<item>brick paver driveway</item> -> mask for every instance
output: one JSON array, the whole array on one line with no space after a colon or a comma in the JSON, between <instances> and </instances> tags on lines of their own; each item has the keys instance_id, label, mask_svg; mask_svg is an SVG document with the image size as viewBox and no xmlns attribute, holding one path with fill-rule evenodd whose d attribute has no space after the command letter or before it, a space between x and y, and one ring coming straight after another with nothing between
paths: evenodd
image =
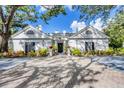
<instances>
[{"instance_id":1,"label":"brick paver driveway","mask_svg":"<svg viewBox=\"0 0 124 93\"><path fill-rule=\"evenodd\" d=\"M15 67L4 71L0 71L0 87L10 87L8 88L17 87L21 88L32 87L38 88L40 87L44 88L45 87L50 87L57 88L55 87L63 88L82 87L124 87L124 76L123 72L121 72L109 69L103 65L101 65L95 62L95 63L90 61L92 60L89 58L65 56L66 55L58 55L56 56L44 58L35 58L32 62L28 62L22 63Z\"/></svg>"}]
</instances>

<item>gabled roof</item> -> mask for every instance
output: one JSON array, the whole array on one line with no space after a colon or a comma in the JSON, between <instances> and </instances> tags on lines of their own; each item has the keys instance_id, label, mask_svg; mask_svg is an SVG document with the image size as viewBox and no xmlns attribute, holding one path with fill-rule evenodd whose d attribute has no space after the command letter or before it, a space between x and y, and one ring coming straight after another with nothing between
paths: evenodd
<instances>
[{"instance_id":1,"label":"gabled roof","mask_svg":"<svg viewBox=\"0 0 124 93\"><path fill-rule=\"evenodd\" d=\"M35 33L39 33L37 34L43 36L41 35L45 35L47 38L52 39L54 37L66 37L70 39L74 39L78 38L83 39L89 38L89 37L85 37L86 34L84 34L86 31L90 29L90 31L91 29L93 33L98 34L94 37L90 37L92 38L108 38L106 39L110 38L106 35L101 31L100 31L92 26L88 26L80 30L79 32L75 33L66 33L64 36L63 33L55 33L51 36L50 34L44 33L33 27L34 26L28 25L30 26L27 26L22 30L15 33L15 34L10 37L13 38L24 32L31 30L35 32Z\"/></svg>"},{"instance_id":2,"label":"gabled roof","mask_svg":"<svg viewBox=\"0 0 124 93\"><path fill-rule=\"evenodd\" d=\"M110 38L106 35L105 34L105 33L101 32L103 31L100 31L96 28L92 26L88 26L82 29L78 32L77 32L73 35L70 37L68 38L76 38L74 39L79 38L90 38L85 36L87 34L81 34L84 33L90 29L92 29L92 32L95 33L99 34L99 37L97 36L94 38ZM100 37L100 36L101 36L102 37Z\"/></svg>"},{"instance_id":3,"label":"gabled roof","mask_svg":"<svg viewBox=\"0 0 124 93\"><path fill-rule=\"evenodd\" d=\"M13 38L24 32L28 31L30 29L36 33L37 33L42 36L43 34L49 37L49 38L53 38L51 36L47 34L42 32L34 27L30 25L28 26L27 26L23 29L22 30L17 32L10 37Z\"/></svg>"},{"instance_id":4,"label":"gabled roof","mask_svg":"<svg viewBox=\"0 0 124 93\"><path fill-rule=\"evenodd\" d=\"M12 38L16 36L29 29L29 28L33 28L33 29L35 28L30 25L27 26L20 31L17 32L11 36Z\"/></svg>"}]
</instances>

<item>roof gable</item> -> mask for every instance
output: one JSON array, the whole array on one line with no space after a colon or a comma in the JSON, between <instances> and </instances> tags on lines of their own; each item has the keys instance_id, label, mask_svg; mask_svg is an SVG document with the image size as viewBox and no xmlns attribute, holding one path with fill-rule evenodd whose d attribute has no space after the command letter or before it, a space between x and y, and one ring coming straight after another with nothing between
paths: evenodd
<instances>
[{"instance_id":1,"label":"roof gable","mask_svg":"<svg viewBox=\"0 0 124 93\"><path fill-rule=\"evenodd\" d=\"M13 38L52 38L52 37L40 31L32 26L28 25L30 26L25 27L23 30L19 31L10 37Z\"/></svg>"},{"instance_id":2,"label":"roof gable","mask_svg":"<svg viewBox=\"0 0 124 93\"><path fill-rule=\"evenodd\" d=\"M74 36L68 37L71 38L76 38L74 39L79 38L84 38L82 39L89 38L110 38L106 35L101 31L100 31L92 26L88 26L86 27L83 29L82 29L78 32L73 35Z\"/></svg>"}]
</instances>

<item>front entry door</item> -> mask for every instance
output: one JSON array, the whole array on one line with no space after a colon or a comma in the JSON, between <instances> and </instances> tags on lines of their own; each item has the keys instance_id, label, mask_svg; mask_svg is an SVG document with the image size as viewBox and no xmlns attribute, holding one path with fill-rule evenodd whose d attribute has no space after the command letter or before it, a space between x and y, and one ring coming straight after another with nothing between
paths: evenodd
<instances>
[{"instance_id":1,"label":"front entry door","mask_svg":"<svg viewBox=\"0 0 124 93\"><path fill-rule=\"evenodd\" d=\"M58 43L58 53L62 53L63 51L63 43Z\"/></svg>"}]
</instances>

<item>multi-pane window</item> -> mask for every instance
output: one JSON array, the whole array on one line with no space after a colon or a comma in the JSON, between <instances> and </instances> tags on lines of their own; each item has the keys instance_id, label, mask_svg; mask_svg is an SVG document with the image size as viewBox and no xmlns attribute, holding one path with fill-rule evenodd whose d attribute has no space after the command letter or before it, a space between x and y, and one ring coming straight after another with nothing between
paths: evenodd
<instances>
[{"instance_id":1,"label":"multi-pane window","mask_svg":"<svg viewBox=\"0 0 124 93\"><path fill-rule=\"evenodd\" d=\"M85 42L85 50L88 51L94 51L95 50L94 46L94 42Z\"/></svg>"}]
</instances>

